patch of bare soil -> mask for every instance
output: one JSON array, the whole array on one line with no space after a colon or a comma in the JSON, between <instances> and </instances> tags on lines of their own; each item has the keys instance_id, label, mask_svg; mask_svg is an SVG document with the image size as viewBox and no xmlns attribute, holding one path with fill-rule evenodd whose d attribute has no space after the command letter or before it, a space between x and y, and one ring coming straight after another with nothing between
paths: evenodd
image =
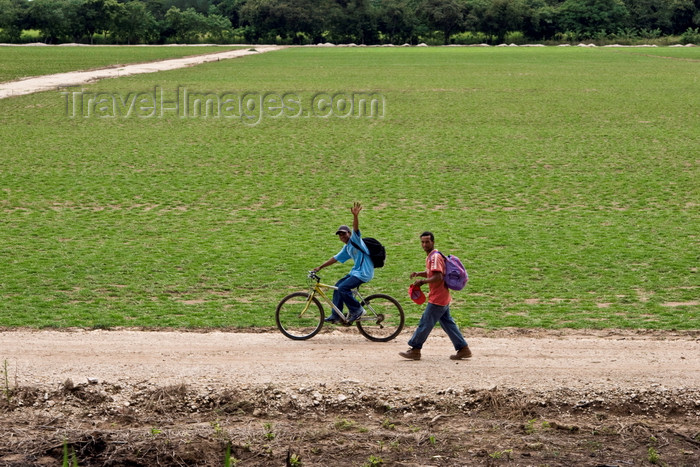
<instances>
[{"instance_id":1,"label":"patch of bare soil","mask_svg":"<svg viewBox=\"0 0 700 467\"><path fill-rule=\"evenodd\" d=\"M495 332L467 330L466 335L475 357L458 363L447 358L454 350L439 328L429 338L420 361L403 361L396 353L405 348L406 332L393 343L370 343L354 329L330 329L306 342L289 341L278 333L106 331L0 331L1 388L0 397L0 466L61 465L65 456L83 466L225 465L227 452L231 465L363 466L368 465L428 466L456 465L579 466L700 466L700 337L698 333L541 331L508 330Z\"/></svg>"}]
</instances>

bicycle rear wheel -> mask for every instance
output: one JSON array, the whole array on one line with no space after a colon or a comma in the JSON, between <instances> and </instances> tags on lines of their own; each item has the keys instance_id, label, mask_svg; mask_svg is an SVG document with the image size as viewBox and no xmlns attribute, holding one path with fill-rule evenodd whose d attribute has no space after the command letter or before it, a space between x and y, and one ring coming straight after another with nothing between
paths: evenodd
<instances>
[{"instance_id":1,"label":"bicycle rear wheel","mask_svg":"<svg viewBox=\"0 0 700 467\"><path fill-rule=\"evenodd\" d=\"M367 313L356 321L359 332L368 339L372 341L385 342L392 340L402 331L404 324L404 313L402 308L398 301L389 295L381 294L374 294L365 298L363 305Z\"/></svg>"},{"instance_id":2,"label":"bicycle rear wheel","mask_svg":"<svg viewBox=\"0 0 700 467\"><path fill-rule=\"evenodd\" d=\"M305 340L311 338L319 332L324 322L324 312L321 303L314 297L309 300L310 296L307 292L297 292L286 296L279 303L276 310L276 321L278 329L287 337L294 340Z\"/></svg>"}]
</instances>

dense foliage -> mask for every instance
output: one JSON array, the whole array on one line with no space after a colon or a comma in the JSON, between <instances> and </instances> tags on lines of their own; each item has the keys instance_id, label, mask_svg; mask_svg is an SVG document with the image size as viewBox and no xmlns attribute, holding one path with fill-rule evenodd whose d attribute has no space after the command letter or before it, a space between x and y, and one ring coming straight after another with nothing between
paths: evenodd
<instances>
[{"instance_id":1,"label":"dense foliage","mask_svg":"<svg viewBox=\"0 0 700 467\"><path fill-rule=\"evenodd\" d=\"M370 44L502 42L506 40L556 41L656 39L663 36L680 35L685 43L700 39L700 0L126 0L0 0L0 40L8 42L27 42L27 30L38 31L38 39L48 43L73 42L137 44L209 42L222 43L274 43L303 44L325 42Z\"/></svg>"}]
</instances>

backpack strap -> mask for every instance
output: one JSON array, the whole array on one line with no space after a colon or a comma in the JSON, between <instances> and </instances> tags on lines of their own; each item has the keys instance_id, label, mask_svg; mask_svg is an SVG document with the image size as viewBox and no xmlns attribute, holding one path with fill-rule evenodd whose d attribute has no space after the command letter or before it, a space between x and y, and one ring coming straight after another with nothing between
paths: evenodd
<instances>
[{"instance_id":1,"label":"backpack strap","mask_svg":"<svg viewBox=\"0 0 700 467\"><path fill-rule=\"evenodd\" d=\"M447 258L443 253L438 250L433 250L436 251L442 257L445 263L445 271L447 268ZM449 289L444 279L444 275L446 274L443 274L443 285L447 288Z\"/></svg>"},{"instance_id":2,"label":"backpack strap","mask_svg":"<svg viewBox=\"0 0 700 467\"><path fill-rule=\"evenodd\" d=\"M361 259L361 263L364 262L365 257L369 256L369 254L364 252L354 241L350 240L349 241L362 255Z\"/></svg>"}]
</instances>

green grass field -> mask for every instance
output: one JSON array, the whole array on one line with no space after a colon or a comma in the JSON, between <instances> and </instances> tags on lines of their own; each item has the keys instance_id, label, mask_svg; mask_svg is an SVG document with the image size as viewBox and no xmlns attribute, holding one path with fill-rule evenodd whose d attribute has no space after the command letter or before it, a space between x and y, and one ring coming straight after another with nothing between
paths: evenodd
<instances>
[{"instance_id":1,"label":"green grass field","mask_svg":"<svg viewBox=\"0 0 700 467\"><path fill-rule=\"evenodd\" d=\"M700 49L476 48L297 48L168 72L108 80L82 88L83 107L66 106L73 93L49 92L0 101L0 210L0 326L62 327L67 326L232 327L273 326L275 304L286 294L305 286L305 273L337 252L341 244L333 234L338 224L351 222L349 207L356 199L365 205L360 224L365 235L379 237L388 248L387 265L365 289L389 293L400 299L413 326L423 310L408 299L409 272L423 268L424 256L417 236L426 228L435 232L437 248L461 256L471 276L467 289L454 295L453 313L461 326L495 327L700 329L698 146L700 131L699 105ZM167 99L189 92L255 96L267 93L296 95L305 113L249 119L177 114L171 110L147 119L149 110L110 116L109 97L125 109L137 97L164 91ZM372 93L384 97L384 117L305 117L314 94ZM347 264L324 269L323 280L334 281L350 268Z\"/></svg>"},{"instance_id":2,"label":"green grass field","mask_svg":"<svg viewBox=\"0 0 700 467\"><path fill-rule=\"evenodd\" d=\"M242 47L227 47L205 46L198 47L178 46L166 47L132 46L76 47L66 46L56 47L15 46L11 47L0 47L0 83L33 76L97 68L109 66L152 61L233 50Z\"/></svg>"}]
</instances>

